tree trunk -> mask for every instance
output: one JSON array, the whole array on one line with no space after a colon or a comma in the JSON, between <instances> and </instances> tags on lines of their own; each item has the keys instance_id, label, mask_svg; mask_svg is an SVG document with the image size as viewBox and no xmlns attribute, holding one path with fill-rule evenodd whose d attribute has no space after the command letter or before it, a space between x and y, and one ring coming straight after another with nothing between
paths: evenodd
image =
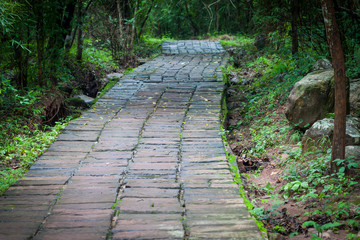
<instances>
[{"instance_id":1,"label":"tree trunk","mask_svg":"<svg viewBox=\"0 0 360 240\"><path fill-rule=\"evenodd\" d=\"M72 34L73 30L71 22L74 17L76 2L76 0L71 0L67 6L65 11L68 13L64 15L63 23L64 29L63 33L63 37L65 46L65 57L67 61L68 55L68 54L72 45Z\"/></svg>"},{"instance_id":2,"label":"tree trunk","mask_svg":"<svg viewBox=\"0 0 360 240\"><path fill-rule=\"evenodd\" d=\"M186 13L188 20L189 20L193 30L194 36L196 36L200 34L199 29L195 22L193 20L193 15L190 13L188 5L188 1L186 1L184 2L185 6Z\"/></svg>"},{"instance_id":3,"label":"tree trunk","mask_svg":"<svg viewBox=\"0 0 360 240\"><path fill-rule=\"evenodd\" d=\"M123 21L122 17L121 4L120 5L121 1L122 0L117 0L116 3L117 7L118 19L118 23L119 37L122 38L123 36Z\"/></svg>"},{"instance_id":4,"label":"tree trunk","mask_svg":"<svg viewBox=\"0 0 360 240\"><path fill-rule=\"evenodd\" d=\"M293 56L297 55L299 46L298 35L298 22L300 6L299 4L299 0L293 0L292 3L291 9L292 11L292 19L291 23L292 29L292 54Z\"/></svg>"},{"instance_id":5,"label":"tree trunk","mask_svg":"<svg viewBox=\"0 0 360 240\"><path fill-rule=\"evenodd\" d=\"M38 83L41 87L45 85L44 76L45 64L44 60L45 52L45 42L44 23L43 10L42 3L37 1L34 4L34 11L33 11L36 17L36 38L37 54L38 74Z\"/></svg>"},{"instance_id":6,"label":"tree trunk","mask_svg":"<svg viewBox=\"0 0 360 240\"><path fill-rule=\"evenodd\" d=\"M78 1L77 14L77 23L78 27L77 36L77 49L76 60L79 64L80 63L82 62L83 48L83 9L83 5L82 1Z\"/></svg>"},{"instance_id":7,"label":"tree trunk","mask_svg":"<svg viewBox=\"0 0 360 240\"><path fill-rule=\"evenodd\" d=\"M144 19L141 24L140 29L140 30L137 36L137 39L139 42L142 35L144 28L145 25L149 17L151 12L154 5L154 1L152 1L150 6ZM186 5L186 2L185 3Z\"/></svg>"},{"instance_id":8,"label":"tree trunk","mask_svg":"<svg viewBox=\"0 0 360 240\"><path fill-rule=\"evenodd\" d=\"M70 0L68 4L66 5L65 12L67 14L64 14L62 24L63 31L62 34L62 38L64 42L65 46L65 52L66 52L65 56L68 57L68 53L71 47L71 39L72 27L71 23L74 16L75 8L76 4L76 0Z\"/></svg>"},{"instance_id":9,"label":"tree trunk","mask_svg":"<svg viewBox=\"0 0 360 240\"><path fill-rule=\"evenodd\" d=\"M335 74L334 76L335 86L335 115L334 130L332 146L331 169L334 173L338 168L333 160L337 159L345 159L345 142L346 120L346 84L345 65L345 61L338 28L335 15L334 6L333 0L321 0L323 14L326 31L327 40L328 42Z\"/></svg>"}]
</instances>

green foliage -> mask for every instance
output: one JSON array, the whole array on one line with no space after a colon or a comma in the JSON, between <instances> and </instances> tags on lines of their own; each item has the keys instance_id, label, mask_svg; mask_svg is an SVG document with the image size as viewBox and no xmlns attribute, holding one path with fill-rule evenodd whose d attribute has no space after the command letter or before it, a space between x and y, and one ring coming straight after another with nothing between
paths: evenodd
<instances>
[{"instance_id":1,"label":"green foliage","mask_svg":"<svg viewBox=\"0 0 360 240\"><path fill-rule=\"evenodd\" d=\"M119 68L118 67L117 63L116 65L109 50L105 48L101 48L97 46L99 44L93 44L94 40L90 39L84 39L84 43L85 47L83 53L83 61L93 63L96 67L100 69L104 72L108 72L114 69L115 69ZM76 48L73 44L73 46L70 51L70 52L75 58L76 52ZM94 41L97 43L97 40Z\"/></svg>"},{"instance_id":2,"label":"green foliage","mask_svg":"<svg viewBox=\"0 0 360 240\"><path fill-rule=\"evenodd\" d=\"M39 156L47 149L67 123L65 122L59 122L53 127L49 127L43 130L36 126L35 130L31 130L26 126L18 126L15 121L15 125L0 125L1 129L7 128L7 131L15 130L16 134L14 134L12 139L3 136L0 151L0 194L1 196L8 187L22 177L23 175Z\"/></svg>"},{"instance_id":3,"label":"green foliage","mask_svg":"<svg viewBox=\"0 0 360 240\"><path fill-rule=\"evenodd\" d=\"M174 39L164 36L160 38L156 38L148 36L145 36L141 38L141 39L134 47L135 53L141 58L154 58L160 54L161 54L161 44L165 41L175 40Z\"/></svg>"},{"instance_id":4,"label":"green foliage","mask_svg":"<svg viewBox=\"0 0 360 240\"><path fill-rule=\"evenodd\" d=\"M338 222L332 222L321 225L313 221L307 221L302 224L302 227L311 227L315 228L318 233L318 236L315 235L313 239L323 239L321 238L317 238L315 237L320 237L322 232L323 233L326 230L330 229L334 229L338 227L343 225L342 223Z\"/></svg>"},{"instance_id":5,"label":"green foliage","mask_svg":"<svg viewBox=\"0 0 360 240\"><path fill-rule=\"evenodd\" d=\"M255 209L254 208L254 207L247 197L244 187L242 183L241 177L237 164L237 157L226 150L229 149L229 145L227 141L225 132L226 132L222 125L220 123L219 129L220 127L221 136L223 140L224 144L225 152L227 160L228 161L230 166L230 170L233 175L233 177L234 183L238 184L240 188L240 190L239 194L242 198L243 199L245 204L249 210ZM266 235L267 231L262 222L258 220L254 220L262 233L262 235ZM224 107L226 108L226 104Z\"/></svg>"},{"instance_id":6,"label":"green foliage","mask_svg":"<svg viewBox=\"0 0 360 240\"><path fill-rule=\"evenodd\" d=\"M4 35L14 30L14 23L20 19L18 12L19 13L21 5L17 2L13 1L3 0L4 1L0 1L0 29L3 35Z\"/></svg>"},{"instance_id":7,"label":"green foliage","mask_svg":"<svg viewBox=\"0 0 360 240\"><path fill-rule=\"evenodd\" d=\"M9 113L20 113L23 115L31 114L34 113L34 114L38 113L38 109L32 107L42 94L42 90L40 89L33 90L29 90L23 93L18 90L11 84L10 80L6 79L3 75L0 75L0 115L9 115Z\"/></svg>"},{"instance_id":8,"label":"green foliage","mask_svg":"<svg viewBox=\"0 0 360 240\"><path fill-rule=\"evenodd\" d=\"M284 104L294 83L308 73L313 63L323 56L317 55L312 52L300 53L296 57L292 57L288 48L284 48L279 51L274 51L269 47L259 52L248 46L244 45L245 53L242 57L242 65L238 70L234 67L228 67L224 69L225 83L228 85L235 84L226 79L237 71L239 76L246 72L245 79L253 72L260 73L254 76L249 85L235 85L245 98L236 109L242 117L237 126L232 126L245 135L243 141L251 141L250 147L243 143L246 148L246 154L242 151L241 156L253 159L266 159L269 149L282 148L282 152L288 155L287 159L280 161L278 167L283 169L281 179L283 184L282 188L274 189L270 185L265 187L252 184L247 185L249 192L253 192L256 200L257 194L263 194L270 195L270 198L261 199L262 204L270 202L272 197L286 200L293 199L307 207L317 209L309 211L300 218L310 216L311 221L304 223L304 227L315 227L320 234L312 237L319 239L322 231L329 229L335 230L344 228L357 231L360 217L360 208L354 216L354 208L357 209L358 200L349 200L352 192L360 187L358 177L346 175L347 170L359 169L359 162L349 158L345 160L335 160L336 164L340 167L338 172L334 173L330 172L330 152L328 148L328 139L324 138L317 142L321 151L304 152L301 143L303 133L288 126L288 121L279 116L278 106ZM273 227L269 231L284 233L283 225L276 225L273 221L278 217L279 211L271 207L271 211L263 206L256 206L258 201L253 199L251 213L259 220L269 223ZM328 222L317 222L318 216L324 216ZM298 146L281 147L280 145L289 142ZM252 177L256 178L258 173L254 172ZM342 222L345 220L353 220L346 223Z\"/></svg>"},{"instance_id":9,"label":"green foliage","mask_svg":"<svg viewBox=\"0 0 360 240\"><path fill-rule=\"evenodd\" d=\"M260 157L265 157L266 153L266 149L277 145L281 142L285 140L289 128L286 124L285 118L278 124L272 124L272 117L276 117L276 112L271 113L273 114L268 114L263 117L258 118L257 120L253 121L252 125L249 129L252 140L255 144L255 146L249 150L248 155L257 157L262 158Z\"/></svg>"},{"instance_id":10,"label":"green foliage","mask_svg":"<svg viewBox=\"0 0 360 240\"><path fill-rule=\"evenodd\" d=\"M237 36L233 36L232 35L233 39L222 39L220 38L219 42L226 48L239 47L249 48L252 44L253 46L254 38L248 36L240 35L235 35ZM217 39L218 37L218 36L214 36L213 38ZM219 36L220 37L222 36Z\"/></svg>"}]
</instances>

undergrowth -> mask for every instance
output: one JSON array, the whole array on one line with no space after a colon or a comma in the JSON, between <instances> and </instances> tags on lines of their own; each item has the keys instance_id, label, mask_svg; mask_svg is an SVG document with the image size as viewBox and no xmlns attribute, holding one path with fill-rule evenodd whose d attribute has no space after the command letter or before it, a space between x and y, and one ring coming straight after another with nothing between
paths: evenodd
<instances>
[{"instance_id":1,"label":"undergrowth","mask_svg":"<svg viewBox=\"0 0 360 240\"><path fill-rule=\"evenodd\" d=\"M10 127L6 125L6 130L9 131L14 130L14 133L10 135L13 137L11 142L8 137L2 136L2 147L0 150L0 194L1 196L8 187L14 183L26 173L30 166L36 161L37 157L45 151L56 138L63 128L67 125L68 119L61 122L57 122L55 126L42 128L36 125L32 130L26 125L18 125L16 124ZM5 129L3 121L0 125L1 130ZM15 124L13 120L11 124Z\"/></svg>"},{"instance_id":2,"label":"undergrowth","mask_svg":"<svg viewBox=\"0 0 360 240\"><path fill-rule=\"evenodd\" d=\"M225 151L226 157L230 167L230 170L232 174L234 182L235 183L239 186L240 190L239 189L239 194L242 198L244 201L244 203L248 209L250 211L254 209L253 205L248 198L242 182L240 173L237 164L237 160L236 162L237 157L229 151L230 149L226 136L226 131L223 126L224 121L227 117L226 97L223 96L222 107L222 113L220 120L222 124L220 124L221 137L222 137L224 144ZM267 231L260 219L255 219L255 221L257 225L258 226L262 236L264 237L267 235Z\"/></svg>"},{"instance_id":3,"label":"undergrowth","mask_svg":"<svg viewBox=\"0 0 360 240\"><path fill-rule=\"evenodd\" d=\"M44 107L41 103L45 95L49 93L49 88L47 85L42 87L29 85L25 91L16 89L13 82L7 78L5 74L0 74L0 180L0 195L27 172L30 167L36 160L50 145L72 117L58 120L55 124L44 123ZM103 47L96 40L88 39L84 39L83 64L73 64L69 62L63 62L58 65L56 71L56 76L59 82L59 86L66 85L72 87L71 91L77 93L80 91L79 86L79 78L85 78L90 71L97 78L109 72L120 70L120 66L112 57L110 51ZM160 39L145 37L142 41L135 45L135 52L139 58L153 58L161 53L161 42L171 39L165 38ZM108 84L102 90L98 97L100 97L112 87L113 87L119 79L110 79ZM76 51L75 44L69 51L69 61L75 61ZM54 91L60 94L62 90L56 89L50 91L54 98L59 98L54 95ZM124 69L124 74L131 72L133 68ZM90 70L86 71L85 66L89 66Z\"/></svg>"},{"instance_id":4,"label":"undergrowth","mask_svg":"<svg viewBox=\"0 0 360 240\"><path fill-rule=\"evenodd\" d=\"M284 105L293 85L310 71L312 64L321 57L312 53L304 53L293 58L286 48L281 51L275 51L269 46L262 50L257 50L249 40L241 42L243 38L239 38L227 42L222 41L223 45L231 50L231 64L224 69L224 80L227 87L227 94L228 102L232 107L224 111L223 115L229 114L228 121L224 121L229 144L238 156L230 157L231 162L237 162L241 173L238 177L247 180L242 182L248 193L246 197L251 201L250 213L263 223L269 234L270 239L278 238L278 234L291 237L301 234L308 236L312 239L321 239L325 233L330 230L334 233L345 231L346 239L359 239L358 234L360 227L360 190L358 170L360 166L358 161L351 158L336 161L340 167L345 163L352 174L346 174L344 166L335 173L330 172L330 152L328 140L320 141L317 150L303 150L301 143L303 133L289 124L284 115ZM277 182L268 182L264 184L256 184L256 179L263 177L262 172L267 166L281 173L277 178ZM291 215L286 209L291 206L296 206L299 214Z\"/></svg>"}]
</instances>

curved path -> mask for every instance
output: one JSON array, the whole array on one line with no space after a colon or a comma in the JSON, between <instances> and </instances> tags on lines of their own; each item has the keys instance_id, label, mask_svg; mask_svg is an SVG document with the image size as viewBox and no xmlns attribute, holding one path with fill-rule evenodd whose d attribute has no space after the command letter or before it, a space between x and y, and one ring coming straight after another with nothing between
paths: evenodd
<instances>
[{"instance_id":1,"label":"curved path","mask_svg":"<svg viewBox=\"0 0 360 240\"><path fill-rule=\"evenodd\" d=\"M139 67L124 77L88 111L79 118L71 122L60 136L32 167L25 177L7 191L0 199L0 239L163 239L261 239L259 231L255 223L249 216L247 209L239 195L238 185L234 184L227 164L219 128L220 99L223 88L221 67L226 64L227 56L224 50L218 42L202 41L178 41L163 43L163 54L152 61Z\"/></svg>"}]
</instances>

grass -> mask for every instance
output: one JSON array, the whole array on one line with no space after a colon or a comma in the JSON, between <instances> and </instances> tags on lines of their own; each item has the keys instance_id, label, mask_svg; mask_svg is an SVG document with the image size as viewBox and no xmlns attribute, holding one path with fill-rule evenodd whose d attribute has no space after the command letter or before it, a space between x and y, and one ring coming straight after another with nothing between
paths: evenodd
<instances>
[{"instance_id":1,"label":"grass","mask_svg":"<svg viewBox=\"0 0 360 240\"><path fill-rule=\"evenodd\" d=\"M237 36L232 36L231 35L232 39L221 39L221 35L219 36L212 37L215 39L220 38L219 42L226 48L229 47L240 47L251 46L253 43L255 39L255 38L250 37L241 35Z\"/></svg>"},{"instance_id":2,"label":"grass","mask_svg":"<svg viewBox=\"0 0 360 240\"><path fill-rule=\"evenodd\" d=\"M165 41L171 41L175 39L173 39L168 37L156 38L149 36L144 36L139 43L135 45L135 49L134 49L139 58L148 58L152 59L156 57L161 54L162 49L161 48L162 43Z\"/></svg>"}]
</instances>

